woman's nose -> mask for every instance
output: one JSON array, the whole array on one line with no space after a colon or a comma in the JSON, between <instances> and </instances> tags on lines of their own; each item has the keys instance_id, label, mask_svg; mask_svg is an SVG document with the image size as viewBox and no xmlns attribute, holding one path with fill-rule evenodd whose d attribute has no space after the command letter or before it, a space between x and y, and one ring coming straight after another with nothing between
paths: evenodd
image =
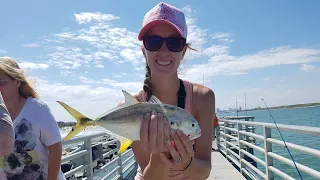
<instances>
[{"instance_id":1,"label":"woman's nose","mask_svg":"<svg viewBox=\"0 0 320 180\"><path fill-rule=\"evenodd\" d=\"M169 50L166 45L165 40L162 44L161 48L159 49L159 53L163 54L167 54L170 53Z\"/></svg>"}]
</instances>

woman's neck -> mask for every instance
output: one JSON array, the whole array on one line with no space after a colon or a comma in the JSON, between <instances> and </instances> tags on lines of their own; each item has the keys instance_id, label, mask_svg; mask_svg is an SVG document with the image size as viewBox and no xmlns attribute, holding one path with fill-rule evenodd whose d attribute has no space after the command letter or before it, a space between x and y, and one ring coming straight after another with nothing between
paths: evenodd
<instances>
[{"instance_id":1,"label":"woman's neck","mask_svg":"<svg viewBox=\"0 0 320 180\"><path fill-rule=\"evenodd\" d=\"M152 76L152 94L153 94L160 100L165 103L170 104L176 104L177 102L177 93L179 89L179 78L176 76L172 77L162 77Z\"/></svg>"},{"instance_id":2,"label":"woman's neck","mask_svg":"<svg viewBox=\"0 0 320 180\"><path fill-rule=\"evenodd\" d=\"M11 101L7 103L6 102L6 106L10 114L12 121L14 121L21 111L26 101L26 98L23 97L19 95L18 97Z\"/></svg>"}]
</instances>

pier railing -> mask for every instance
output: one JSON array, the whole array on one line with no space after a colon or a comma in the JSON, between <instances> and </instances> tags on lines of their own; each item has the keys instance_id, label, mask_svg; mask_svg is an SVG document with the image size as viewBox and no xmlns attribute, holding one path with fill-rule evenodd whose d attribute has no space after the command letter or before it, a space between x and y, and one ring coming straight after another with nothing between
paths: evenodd
<instances>
[{"instance_id":1,"label":"pier railing","mask_svg":"<svg viewBox=\"0 0 320 180\"><path fill-rule=\"evenodd\" d=\"M276 129L275 124L269 123L253 122L237 120L223 119L219 119L218 141L218 148L225 156L229 160L237 167L242 174L252 179L261 179L272 180L275 178L275 174L284 179L294 179L282 170L275 167L272 161L277 160L282 163L288 165L292 168L295 168L293 161L272 151L274 145L286 148L284 142L278 139L272 138L272 129ZM277 124L282 133L284 131L302 134L309 134L320 137L320 128L316 127L300 126ZM320 160L320 152L319 150L299 145L286 141L286 144L289 149L297 151L301 153L310 155L314 157L316 162ZM307 165L295 162L299 171L307 174L316 179L320 179L320 172L307 166ZM251 163L250 163L248 159L252 160L266 168L264 173ZM258 151L264 154L264 158L260 158L249 151L249 149ZM263 129L262 135L250 131L250 129L258 127ZM258 139L262 141L264 145L261 147L257 146L253 139ZM320 142L313 142L316 143L320 143Z\"/></svg>"},{"instance_id":2,"label":"pier railing","mask_svg":"<svg viewBox=\"0 0 320 180\"><path fill-rule=\"evenodd\" d=\"M93 177L98 177L103 180L106 179L122 179L130 173L136 164L136 161L133 154L131 149L128 150L121 154L117 154L116 157L111 160L101 167L97 167L99 161L103 161L108 156L116 154L120 146L120 140L116 139L109 141L106 140L102 141L98 141L103 137L109 135L106 133L99 133L95 134L81 137L78 137L62 142L63 146L67 147L71 145L78 147L62 157L62 163L69 163L73 166L70 170L64 173L65 178L74 177L76 173L80 172L84 174L83 179L93 179ZM107 146L109 145L114 145L118 147L101 154L103 146ZM113 166L110 171L106 171L107 168L111 166L112 164ZM97 149L99 151L94 151Z\"/></svg>"}]
</instances>

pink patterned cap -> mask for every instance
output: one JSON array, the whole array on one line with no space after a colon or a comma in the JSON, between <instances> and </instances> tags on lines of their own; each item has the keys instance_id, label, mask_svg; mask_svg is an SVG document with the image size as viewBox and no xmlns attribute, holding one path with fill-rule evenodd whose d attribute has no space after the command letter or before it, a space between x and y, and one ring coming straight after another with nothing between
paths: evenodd
<instances>
[{"instance_id":1,"label":"pink patterned cap","mask_svg":"<svg viewBox=\"0 0 320 180\"><path fill-rule=\"evenodd\" d=\"M187 38L187 27L185 17L183 12L179 9L175 7L162 2L161 2L158 4L148 12L146 14L144 17L142 27L138 36L139 41L140 39L141 41L143 37L148 31L152 26L162 23L165 23L170 25L174 27L179 33L182 37Z\"/></svg>"}]
</instances>

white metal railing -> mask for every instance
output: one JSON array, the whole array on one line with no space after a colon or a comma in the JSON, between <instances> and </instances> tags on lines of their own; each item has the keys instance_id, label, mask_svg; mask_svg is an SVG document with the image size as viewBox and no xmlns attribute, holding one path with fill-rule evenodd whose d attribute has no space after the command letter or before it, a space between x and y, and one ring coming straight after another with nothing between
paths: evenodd
<instances>
[{"instance_id":1,"label":"white metal railing","mask_svg":"<svg viewBox=\"0 0 320 180\"><path fill-rule=\"evenodd\" d=\"M120 146L120 141L116 139L117 140L105 141L96 141L109 134L104 132L91 135L76 137L66 141L62 142L63 147L73 145L79 147L63 156L61 163L71 162L73 165L72 169L64 174L65 178L73 176L78 172L82 172L86 175L84 179L93 179L98 173L102 180L107 179L125 179L124 174L129 172L136 165L136 161L133 155L126 157L127 155L131 153L133 154L131 149L128 150L121 154L117 154L115 158L93 172L93 169L97 167L97 162L117 152ZM113 144L117 145L117 148L116 148L104 153L100 157L96 157L93 161L93 152L92 148L96 146L107 146ZM105 169L116 163L116 165L110 172L105 173ZM110 177L115 176L112 178Z\"/></svg>"},{"instance_id":2,"label":"white metal railing","mask_svg":"<svg viewBox=\"0 0 320 180\"><path fill-rule=\"evenodd\" d=\"M272 151L273 144L285 147L285 142L272 138L272 129L276 129L275 124L270 123L252 122L237 120L219 119L218 148L225 156L237 166L242 174L250 177L253 179L260 179L273 180L275 174L285 179L295 179L273 165L273 160L275 159L282 163L295 168L294 164L291 159L286 158ZM303 134L309 134L320 137L320 127L297 126L291 125L277 124L279 130L293 132ZM315 149L299 145L292 143L286 142L288 148L302 153L310 155L317 159L315 161L320 161L320 150ZM317 179L320 179L320 172L305 165L295 162L300 172L303 172ZM265 173L260 170L245 159L244 156L245 155L253 160L257 163L265 167ZM263 130L263 136L252 132L248 132L249 127L261 127ZM255 138L261 140L264 144L263 148L258 146L254 143L247 141L249 137ZM264 154L264 159L261 159L247 150L251 148ZM314 143L320 143L319 141Z\"/></svg>"}]
</instances>

